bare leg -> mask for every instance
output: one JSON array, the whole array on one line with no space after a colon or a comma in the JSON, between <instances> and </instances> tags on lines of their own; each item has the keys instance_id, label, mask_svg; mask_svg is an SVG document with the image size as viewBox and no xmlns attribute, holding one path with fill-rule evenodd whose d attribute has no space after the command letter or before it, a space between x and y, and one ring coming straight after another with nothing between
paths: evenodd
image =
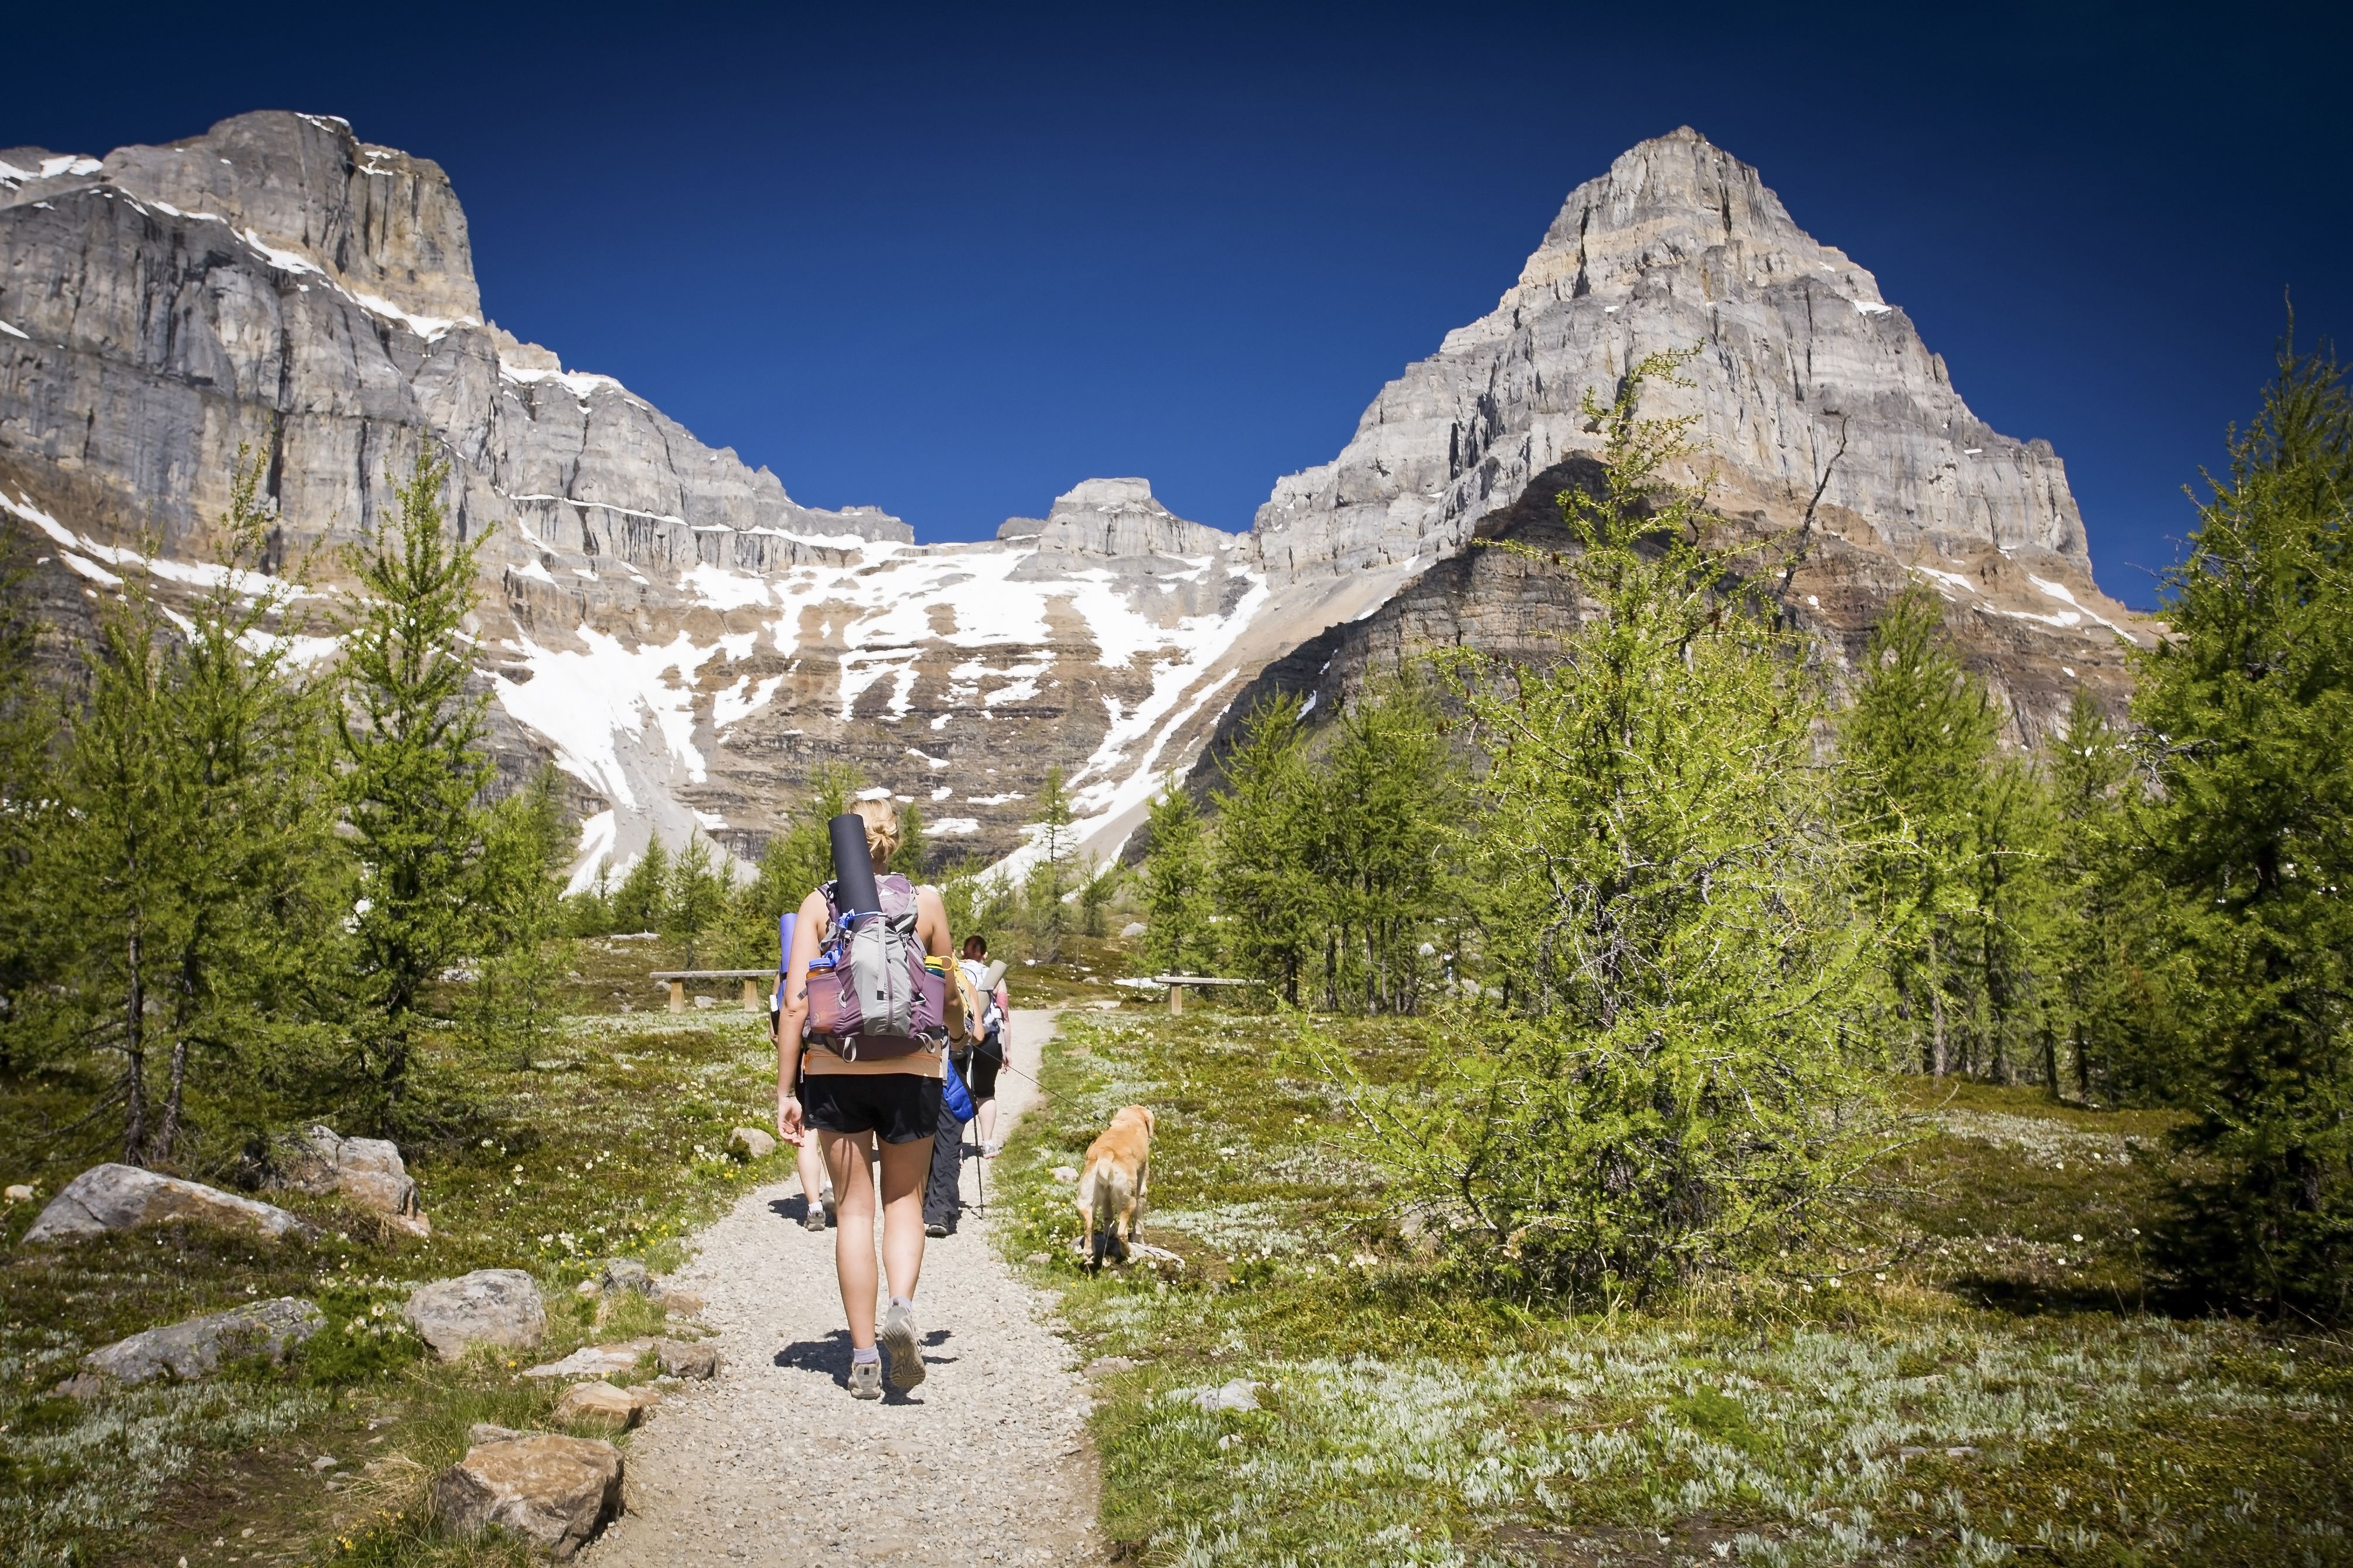
<instances>
[{"instance_id":1,"label":"bare leg","mask_svg":"<svg viewBox=\"0 0 2353 1568\"><path fill-rule=\"evenodd\" d=\"M825 1179L825 1162L819 1148L821 1134L812 1130L805 1133L797 1152L797 1160L798 1178L810 1211L815 1212L818 1209Z\"/></svg>"},{"instance_id":2,"label":"bare leg","mask_svg":"<svg viewBox=\"0 0 2353 1568\"><path fill-rule=\"evenodd\" d=\"M853 1347L863 1351L876 1344L875 1187L871 1171L871 1135L820 1131L825 1161L832 1176L837 1203L836 1256L838 1278ZM919 1257L922 1232L919 1184L916 1190L915 1234ZM925 1145L912 1146L929 1153Z\"/></svg>"},{"instance_id":3,"label":"bare leg","mask_svg":"<svg viewBox=\"0 0 2353 1568\"><path fill-rule=\"evenodd\" d=\"M881 1143L880 1155L883 1234L883 1263L892 1298L913 1299L924 1254L925 1237L923 1202L934 1150L932 1139L921 1139L904 1143ZM857 1340L853 1319L853 1343L872 1343L871 1253L869 1256L866 1340ZM845 1293L849 1288L847 1274L843 1275Z\"/></svg>"},{"instance_id":4,"label":"bare leg","mask_svg":"<svg viewBox=\"0 0 2353 1568\"><path fill-rule=\"evenodd\" d=\"M997 1120L997 1102L994 1097L978 1102L976 1108L976 1121L979 1140L985 1148L994 1139Z\"/></svg>"}]
</instances>

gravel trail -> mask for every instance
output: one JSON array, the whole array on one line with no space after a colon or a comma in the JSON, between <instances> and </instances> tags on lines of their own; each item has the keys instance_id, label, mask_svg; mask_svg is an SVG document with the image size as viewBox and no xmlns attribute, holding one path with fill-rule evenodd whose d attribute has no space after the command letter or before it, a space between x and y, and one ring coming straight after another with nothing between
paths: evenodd
<instances>
[{"instance_id":1,"label":"gravel trail","mask_svg":"<svg viewBox=\"0 0 2353 1568\"><path fill-rule=\"evenodd\" d=\"M956 1234L929 1242L916 1299L928 1378L908 1396L891 1389L881 1403L854 1402L846 1391L849 1347L832 1265L833 1235L802 1231L798 1183L791 1179L745 1193L730 1213L696 1238L701 1252L675 1281L702 1295L724 1363L716 1382L667 1386L664 1404L628 1446L627 1512L577 1560L595 1568L696 1568L696 1564L1068 1563L1098 1562L1093 1460L1083 1428L1091 1403L1070 1347L1046 1320L1044 1302L998 1260L985 1218L967 1209ZM1035 1097L1034 1078L1056 1015L1044 1010L1016 1010L1012 1069L1000 1076L1000 1109L1016 1117ZM974 1199L974 1168L966 1162L965 1197Z\"/></svg>"}]
</instances>

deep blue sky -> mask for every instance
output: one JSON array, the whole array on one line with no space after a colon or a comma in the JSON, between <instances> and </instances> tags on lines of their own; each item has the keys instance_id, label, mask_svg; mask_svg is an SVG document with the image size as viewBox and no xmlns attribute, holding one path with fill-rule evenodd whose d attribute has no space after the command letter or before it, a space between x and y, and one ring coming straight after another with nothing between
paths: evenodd
<instances>
[{"instance_id":1,"label":"deep blue sky","mask_svg":"<svg viewBox=\"0 0 2353 1568\"><path fill-rule=\"evenodd\" d=\"M322 6L269 12L111 7L102 29L16 30L0 141L76 152L178 138L251 107L342 113L363 136L440 161L468 209L488 313L578 367L617 376L708 440L772 467L807 504L880 503L933 539L982 536L1087 475L1143 474L1180 514L1240 529L1278 475L1332 457L1380 384L1496 302L1567 192L1633 142L1687 122L1760 169L1802 226L1873 270L1993 426L2052 440L2067 461L2104 587L2143 606L2194 516L2180 492L2253 407L2293 287L2302 332L2353 343L2353 122L2344 104L2353 7L2134 5L1710 7L955 7Z\"/></svg>"}]
</instances>

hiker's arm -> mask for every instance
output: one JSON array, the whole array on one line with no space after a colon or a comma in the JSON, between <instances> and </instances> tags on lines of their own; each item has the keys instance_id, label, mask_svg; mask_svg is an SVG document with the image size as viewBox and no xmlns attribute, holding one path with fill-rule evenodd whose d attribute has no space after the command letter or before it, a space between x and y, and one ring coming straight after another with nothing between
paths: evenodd
<instances>
[{"instance_id":1,"label":"hiker's arm","mask_svg":"<svg viewBox=\"0 0 2353 1568\"><path fill-rule=\"evenodd\" d=\"M797 1092L803 1049L803 1031L807 1014L807 975L808 965L818 949L828 912L822 895L812 892L800 906L782 989L776 1043L777 1054L777 1125L780 1136L796 1145L802 1140L801 1109Z\"/></svg>"},{"instance_id":2,"label":"hiker's arm","mask_svg":"<svg viewBox=\"0 0 2353 1568\"><path fill-rule=\"evenodd\" d=\"M952 941L943 899L935 886L924 885L917 889L917 934L923 942L925 953L933 956L953 958Z\"/></svg>"}]
</instances>

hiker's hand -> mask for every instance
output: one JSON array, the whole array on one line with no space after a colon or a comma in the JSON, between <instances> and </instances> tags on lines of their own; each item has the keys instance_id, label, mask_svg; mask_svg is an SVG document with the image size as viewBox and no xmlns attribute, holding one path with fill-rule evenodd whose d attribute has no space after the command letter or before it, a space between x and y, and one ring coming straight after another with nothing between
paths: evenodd
<instances>
[{"instance_id":1,"label":"hiker's hand","mask_svg":"<svg viewBox=\"0 0 2353 1568\"><path fill-rule=\"evenodd\" d=\"M779 1136L784 1141L797 1146L803 1142L806 1135L803 1123L802 1108L797 1097L788 1094L779 1095L777 1104L776 1121Z\"/></svg>"}]
</instances>

